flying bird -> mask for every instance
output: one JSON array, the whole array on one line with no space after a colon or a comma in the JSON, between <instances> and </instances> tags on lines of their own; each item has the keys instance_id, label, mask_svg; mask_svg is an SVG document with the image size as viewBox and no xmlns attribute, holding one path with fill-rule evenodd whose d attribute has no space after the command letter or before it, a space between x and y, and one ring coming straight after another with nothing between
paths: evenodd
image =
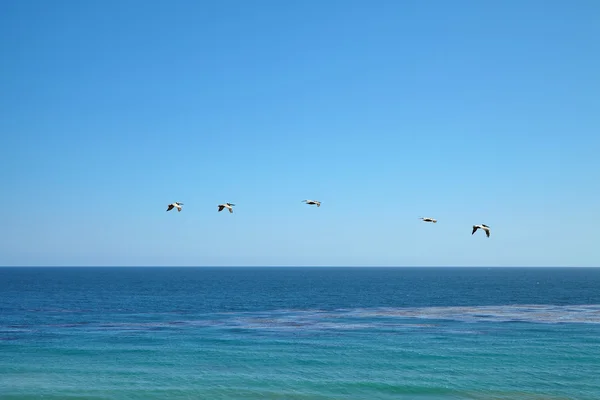
<instances>
[{"instance_id":1,"label":"flying bird","mask_svg":"<svg viewBox=\"0 0 600 400\"><path fill-rule=\"evenodd\" d=\"M173 208L177 208L179 213L181 211L183 203L175 202L173 203L168 205L168 207L166 211L169 211L173 209Z\"/></svg>"},{"instance_id":2,"label":"flying bird","mask_svg":"<svg viewBox=\"0 0 600 400\"><path fill-rule=\"evenodd\" d=\"M490 237L490 227L484 224L479 224L481 225L473 225L472 235L479 229L481 229L485 231L487 237Z\"/></svg>"},{"instance_id":3,"label":"flying bird","mask_svg":"<svg viewBox=\"0 0 600 400\"><path fill-rule=\"evenodd\" d=\"M425 222L428 222L437 223L437 220L432 218L427 217L423 218L424 217L420 217L421 220Z\"/></svg>"},{"instance_id":4,"label":"flying bird","mask_svg":"<svg viewBox=\"0 0 600 400\"><path fill-rule=\"evenodd\" d=\"M310 200L304 200L301 202L304 202L309 205L317 205L317 207L320 207L321 203L320 201Z\"/></svg>"},{"instance_id":5,"label":"flying bird","mask_svg":"<svg viewBox=\"0 0 600 400\"><path fill-rule=\"evenodd\" d=\"M225 208L227 208L228 209L230 213L234 213L233 212L232 206L235 206L235 204L229 203L224 203L226 204L222 204L218 205L218 212L220 212Z\"/></svg>"}]
</instances>

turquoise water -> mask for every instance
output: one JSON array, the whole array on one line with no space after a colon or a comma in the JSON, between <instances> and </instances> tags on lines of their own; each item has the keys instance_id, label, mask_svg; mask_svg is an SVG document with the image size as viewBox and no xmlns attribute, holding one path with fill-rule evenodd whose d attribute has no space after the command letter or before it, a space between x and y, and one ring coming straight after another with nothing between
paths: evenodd
<instances>
[{"instance_id":1,"label":"turquoise water","mask_svg":"<svg viewBox=\"0 0 600 400\"><path fill-rule=\"evenodd\" d=\"M365 268L0 268L0 399L438 399L600 399L600 269Z\"/></svg>"}]
</instances>

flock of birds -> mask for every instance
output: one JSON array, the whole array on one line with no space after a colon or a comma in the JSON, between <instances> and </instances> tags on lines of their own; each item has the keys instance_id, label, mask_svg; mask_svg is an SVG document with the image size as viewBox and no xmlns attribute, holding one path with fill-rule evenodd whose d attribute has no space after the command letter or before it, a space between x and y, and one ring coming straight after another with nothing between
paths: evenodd
<instances>
[{"instance_id":1,"label":"flock of birds","mask_svg":"<svg viewBox=\"0 0 600 400\"><path fill-rule=\"evenodd\" d=\"M481 229L485 232L487 237L490 237L490 227L484 224L481 224L477 225L473 225L472 235L479 229ZM425 222L437 223L437 220L433 218L425 217L421 217L419 218Z\"/></svg>"},{"instance_id":2,"label":"flock of birds","mask_svg":"<svg viewBox=\"0 0 600 400\"><path fill-rule=\"evenodd\" d=\"M483 230L488 238L490 237L490 227L484 224L480 224L478 225L473 225L472 236L479 229ZM230 213L233 213L233 209L232 207L236 204L230 203L218 204L218 212L223 211L226 207ZM179 202L175 202L168 205L167 212L177 207L179 213L182 209L183 203ZM301 201L309 205L315 205L320 208L321 203L320 201L312 200L305 200ZM437 219L426 217L419 217L423 222L437 223Z\"/></svg>"}]
</instances>

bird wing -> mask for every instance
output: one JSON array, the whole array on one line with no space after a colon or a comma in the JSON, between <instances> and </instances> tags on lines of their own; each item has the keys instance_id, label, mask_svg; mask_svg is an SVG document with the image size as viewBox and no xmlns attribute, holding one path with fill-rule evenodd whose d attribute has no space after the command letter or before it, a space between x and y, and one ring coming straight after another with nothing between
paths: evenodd
<instances>
[{"instance_id":1,"label":"bird wing","mask_svg":"<svg viewBox=\"0 0 600 400\"><path fill-rule=\"evenodd\" d=\"M177 207L179 213L180 211L181 213L182 207Z\"/></svg>"},{"instance_id":2,"label":"bird wing","mask_svg":"<svg viewBox=\"0 0 600 400\"><path fill-rule=\"evenodd\" d=\"M487 229L484 231L486 232L486 236L489 237L490 237L490 231L491 230Z\"/></svg>"},{"instance_id":3,"label":"bird wing","mask_svg":"<svg viewBox=\"0 0 600 400\"><path fill-rule=\"evenodd\" d=\"M479 226L473 226L472 234L473 234L477 231L478 227Z\"/></svg>"},{"instance_id":4,"label":"bird wing","mask_svg":"<svg viewBox=\"0 0 600 400\"><path fill-rule=\"evenodd\" d=\"M169 208L165 211L169 211L173 209L174 208L173 204L169 204L168 207Z\"/></svg>"},{"instance_id":5,"label":"bird wing","mask_svg":"<svg viewBox=\"0 0 600 400\"><path fill-rule=\"evenodd\" d=\"M218 208L218 212L221 212L224 208L224 206L223 205L219 205Z\"/></svg>"},{"instance_id":6,"label":"bird wing","mask_svg":"<svg viewBox=\"0 0 600 400\"><path fill-rule=\"evenodd\" d=\"M232 213L233 213L233 210L230 206L229 208L229 212Z\"/></svg>"},{"instance_id":7,"label":"bird wing","mask_svg":"<svg viewBox=\"0 0 600 400\"><path fill-rule=\"evenodd\" d=\"M320 207L321 204L322 203L318 202L316 203L317 207Z\"/></svg>"}]
</instances>

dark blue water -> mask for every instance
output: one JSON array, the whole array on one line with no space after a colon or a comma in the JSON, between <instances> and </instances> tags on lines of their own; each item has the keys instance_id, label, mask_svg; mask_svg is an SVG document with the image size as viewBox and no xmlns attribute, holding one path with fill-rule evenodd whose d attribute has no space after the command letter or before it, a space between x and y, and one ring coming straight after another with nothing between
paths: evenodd
<instances>
[{"instance_id":1,"label":"dark blue water","mask_svg":"<svg viewBox=\"0 0 600 400\"><path fill-rule=\"evenodd\" d=\"M600 399L600 269L568 268L0 268L0 399L52 398L143 399L157 398L259 399L385 399L390 398L441 399Z\"/></svg>"}]
</instances>

